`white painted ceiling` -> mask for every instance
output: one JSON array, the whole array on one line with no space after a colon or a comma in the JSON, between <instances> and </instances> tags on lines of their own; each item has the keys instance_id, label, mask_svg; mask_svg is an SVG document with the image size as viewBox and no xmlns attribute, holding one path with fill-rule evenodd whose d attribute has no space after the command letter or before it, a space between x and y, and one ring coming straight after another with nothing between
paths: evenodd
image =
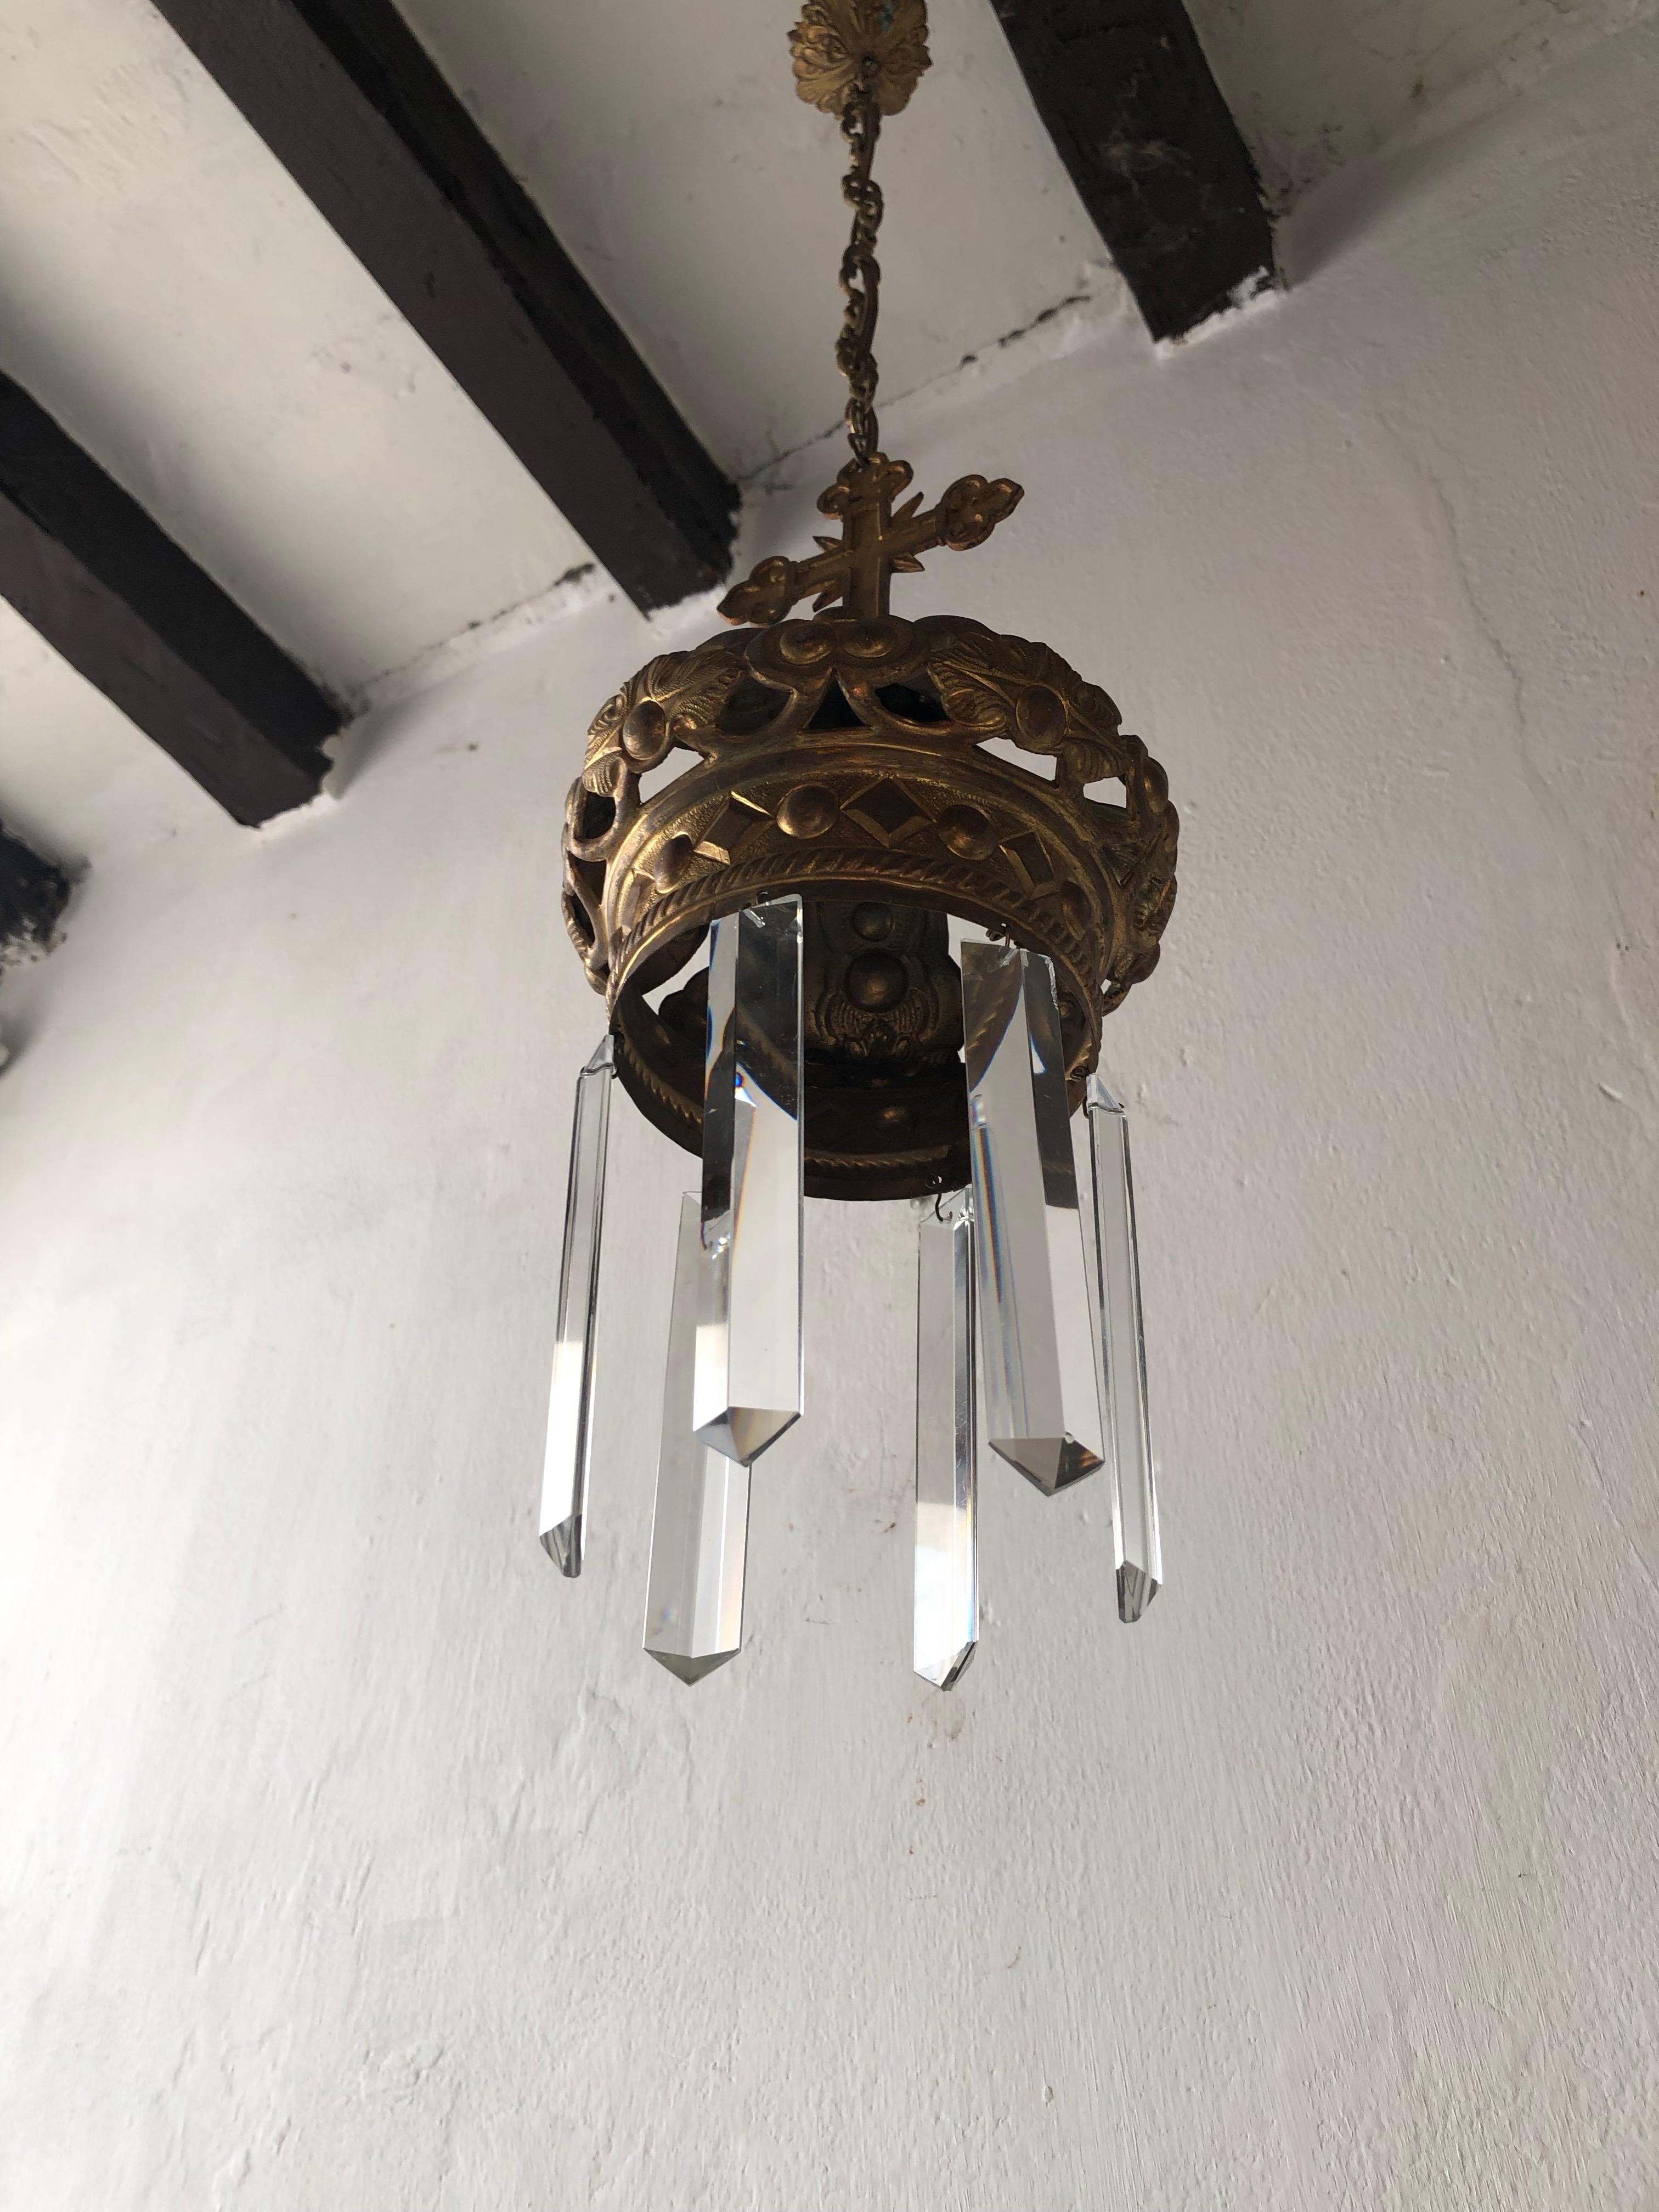
<instances>
[{"instance_id":1,"label":"white painted ceiling","mask_svg":"<svg viewBox=\"0 0 1659 2212\"><path fill-rule=\"evenodd\" d=\"M461 632L542 592L588 558L581 544L146 0L0 0L0 360L283 644L349 697ZM830 426L842 398L831 358L844 217L835 126L794 99L785 47L790 0L404 0L404 14L716 459L741 477ZM1070 296L1118 285L1013 65L988 0L933 0L933 71L884 140L885 300L878 352L888 391L910 391ZM1339 165L1421 126L1423 116L1522 87L1558 57L1654 10L1656 0L1193 0L1194 21L1279 206ZM0 811L70 860L106 850L131 824L179 826L210 804L8 612L0 610Z\"/></svg>"}]
</instances>

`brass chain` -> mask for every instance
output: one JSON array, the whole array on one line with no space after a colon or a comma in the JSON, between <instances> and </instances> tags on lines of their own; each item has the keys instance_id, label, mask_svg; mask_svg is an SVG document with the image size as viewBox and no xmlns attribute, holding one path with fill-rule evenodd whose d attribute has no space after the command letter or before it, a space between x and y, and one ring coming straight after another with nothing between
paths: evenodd
<instances>
[{"instance_id":1,"label":"brass chain","mask_svg":"<svg viewBox=\"0 0 1659 2212\"><path fill-rule=\"evenodd\" d=\"M843 198L854 210L851 234L841 262L840 283L846 299L843 325L836 349L836 363L850 386L844 416L849 443L855 459L867 464L878 451L878 425L873 404L879 372L871 348L878 312L879 266L873 250L884 210L883 194L870 174L881 120L874 89L880 65L875 54L866 54L841 112L840 127L853 159L842 184Z\"/></svg>"}]
</instances>

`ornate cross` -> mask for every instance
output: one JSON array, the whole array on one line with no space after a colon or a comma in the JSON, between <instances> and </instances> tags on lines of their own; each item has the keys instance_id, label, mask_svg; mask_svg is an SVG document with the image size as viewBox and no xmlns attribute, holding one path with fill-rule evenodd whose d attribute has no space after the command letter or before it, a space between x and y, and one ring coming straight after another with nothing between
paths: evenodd
<instances>
[{"instance_id":1,"label":"ornate cross","mask_svg":"<svg viewBox=\"0 0 1659 2212\"><path fill-rule=\"evenodd\" d=\"M909 484L913 472L908 463L878 453L866 462L850 461L817 501L820 512L842 520L841 538L817 537L821 553L802 562L776 555L763 560L720 603L719 611L729 622L767 625L781 620L801 599L815 594L815 612L840 599L853 615L867 618L887 613L893 574L921 572L921 553L939 547L965 550L983 543L1020 501L1024 488L1010 481L969 475L953 482L934 507L921 513L920 492L895 512L892 500Z\"/></svg>"}]
</instances>

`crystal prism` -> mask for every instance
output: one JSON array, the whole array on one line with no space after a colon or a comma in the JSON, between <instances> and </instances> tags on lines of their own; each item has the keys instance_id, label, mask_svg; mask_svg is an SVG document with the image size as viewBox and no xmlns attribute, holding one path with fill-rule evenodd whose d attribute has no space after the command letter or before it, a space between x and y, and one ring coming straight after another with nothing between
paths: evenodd
<instances>
[{"instance_id":1,"label":"crystal prism","mask_svg":"<svg viewBox=\"0 0 1659 2212\"><path fill-rule=\"evenodd\" d=\"M1050 1494L1097 1469L1103 1460L1103 1438L1096 1369L1092 1307L1069 1124L1059 1017L1051 963L1045 957L1006 944L969 941L960 944L981 1354L988 1443L1041 1489Z\"/></svg>"},{"instance_id":2,"label":"crystal prism","mask_svg":"<svg viewBox=\"0 0 1659 2212\"><path fill-rule=\"evenodd\" d=\"M573 1123L552 1375L539 1522L540 1540L566 1577L577 1577L580 1571L592 1443L595 1363L595 1321L599 1272L610 1099L613 1066L611 1040L608 1034L578 1077Z\"/></svg>"},{"instance_id":3,"label":"crystal prism","mask_svg":"<svg viewBox=\"0 0 1659 2212\"><path fill-rule=\"evenodd\" d=\"M736 1654L741 1644L750 1480L749 1469L693 1437L690 1421L697 1318L711 1262L702 1245L700 1200L689 1194L682 1202L653 1514L644 1639L644 1650L687 1683L694 1682Z\"/></svg>"},{"instance_id":4,"label":"crystal prism","mask_svg":"<svg viewBox=\"0 0 1659 2212\"><path fill-rule=\"evenodd\" d=\"M702 1239L710 1261L696 1331L692 1422L700 1440L747 1466L799 1417L802 1402L801 1285L803 1188L801 975L802 914L799 896L790 896L717 920L711 933L702 1211Z\"/></svg>"},{"instance_id":5,"label":"crystal prism","mask_svg":"<svg viewBox=\"0 0 1659 2212\"><path fill-rule=\"evenodd\" d=\"M1114 1519L1119 1613L1123 1622L1138 1621L1163 1583L1163 1570L1154 1468L1148 1423L1145 1352L1128 1130L1123 1108L1098 1076L1092 1078L1087 1103L1092 1170L1102 1398L1106 1410L1109 1451L1115 1470Z\"/></svg>"},{"instance_id":6,"label":"crystal prism","mask_svg":"<svg viewBox=\"0 0 1659 2212\"><path fill-rule=\"evenodd\" d=\"M945 1691L953 1687L973 1656L977 1635L977 1561L972 1214L967 1193L921 1201L918 1248L915 1576L913 1663L916 1674Z\"/></svg>"}]
</instances>

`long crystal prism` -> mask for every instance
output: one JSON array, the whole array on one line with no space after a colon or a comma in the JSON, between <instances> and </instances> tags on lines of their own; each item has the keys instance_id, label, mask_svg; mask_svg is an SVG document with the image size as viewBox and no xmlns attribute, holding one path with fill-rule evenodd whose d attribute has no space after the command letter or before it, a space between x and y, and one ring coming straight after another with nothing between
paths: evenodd
<instances>
[{"instance_id":1,"label":"long crystal prism","mask_svg":"<svg viewBox=\"0 0 1659 2212\"><path fill-rule=\"evenodd\" d=\"M1042 1490L1051 1494L1101 1466L1104 1443L1095 1362L1093 1312L1071 1137L1053 969L1047 958L1006 944L966 941L960 945L981 1352L988 1443Z\"/></svg>"},{"instance_id":2,"label":"long crystal prism","mask_svg":"<svg viewBox=\"0 0 1659 2212\"><path fill-rule=\"evenodd\" d=\"M611 1040L608 1034L578 1077L573 1123L553 1365L539 1520L540 1541L566 1577L577 1577L581 1570L592 1443L595 1366L595 1321L599 1273L610 1100L613 1068Z\"/></svg>"},{"instance_id":3,"label":"long crystal prism","mask_svg":"<svg viewBox=\"0 0 1659 2212\"><path fill-rule=\"evenodd\" d=\"M977 1639L977 1556L972 1212L966 1192L921 1202L918 1247L915 1498L913 1663L915 1673L942 1689L952 1689L973 1656Z\"/></svg>"},{"instance_id":4,"label":"long crystal prism","mask_svg":"<svg viewBox=\"0 0 1659 2212\"><path fill-rule=\"evenodd\" d=\"M702 1210L702 1237L710 1261L696 1332L692 1424L700 1440L746 1467L799 1417L802 1403L801 1285L803 1212L801 901L793 895L720 919L711 930Z\"/></svg>"},{"instance_id":5,"label":"long crystal prism","mask_svg":"<svg viewBox=\"0 0 1659 2212\"><path fill-rule=\"evenodd\" d=\"M711 1263L702 1244L700 1200L689 1194L682 1202L653 1514L644 1638L644 1650L687 1683L695 1682L736 1654L741 1644L750 1481L748 1468L693 1438L690 1419L698 1316Z\"/></svg>"},{"instance_id":6,"label":"long crystal prism","mask_svg":"<svg viewBox=\"0 0 1659 2212\"><path fill-rule=\"evenodd\" d=\"M1101 1371L1099 1379L1114 1468L1114 1522L1119 1613L1126 1624L1139 1620L1162 1585L1164 1579L1155 1477L1147 1411L1146 1363L1128 1128L1123 1108L1097 1074L1091 1080L1087 1103L1092 1171Z\"/></svg>"}]
</instances>

